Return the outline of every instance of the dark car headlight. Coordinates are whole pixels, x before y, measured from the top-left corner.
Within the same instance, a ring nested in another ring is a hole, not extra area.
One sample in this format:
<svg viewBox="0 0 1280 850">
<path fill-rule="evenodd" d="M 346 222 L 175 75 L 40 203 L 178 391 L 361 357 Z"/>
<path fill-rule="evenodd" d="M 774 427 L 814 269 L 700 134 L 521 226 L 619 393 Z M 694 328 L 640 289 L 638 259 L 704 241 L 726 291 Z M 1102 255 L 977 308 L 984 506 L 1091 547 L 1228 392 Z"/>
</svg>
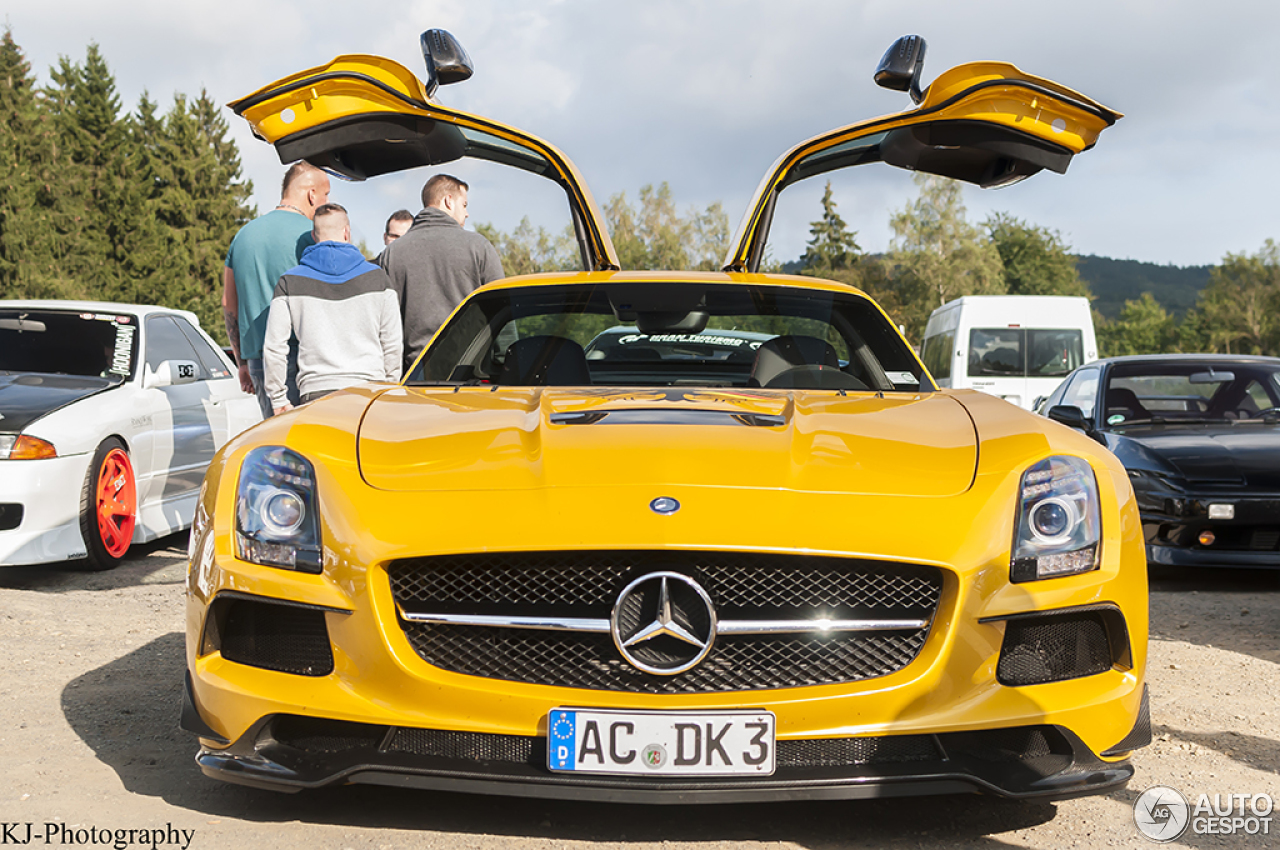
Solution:
<svg viewBox="0 0 1280 850">
<path fill-rule="evenodd" d="M 280 446 L 258 447 L 247 454 L 241 468 L 236 503 L 236 556 L 248 562 L 315 573 L 321 572 L 321 545 L 314 470 L 310 462 L 295 452 Z"/>
<path fill-rule="evenodd" d="M 1015 536 L 1011 559 L 1011 581 L 1024 582 L 1088 572 L 1097 568 L 1100 533 L 1100 512 L 1096 479 L 1090 465 L 1080 457 L 1057 456 L 1048 458 L 1030 467 L 1022 476 Z"/>
</svg>

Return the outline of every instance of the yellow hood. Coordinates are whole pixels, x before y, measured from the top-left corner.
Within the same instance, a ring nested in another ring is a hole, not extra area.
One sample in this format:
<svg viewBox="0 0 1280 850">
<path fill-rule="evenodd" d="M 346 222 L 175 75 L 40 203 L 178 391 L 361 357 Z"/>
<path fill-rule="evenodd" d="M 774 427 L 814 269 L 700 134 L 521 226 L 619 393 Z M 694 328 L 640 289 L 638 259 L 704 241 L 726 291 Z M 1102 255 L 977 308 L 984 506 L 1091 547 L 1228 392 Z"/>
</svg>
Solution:
<svg viewBox="0 0 1280 850">
<path fill-rule="evenodd" d="M 975 429 L 960 403 L 942 394 L 880 396 L 864 393 L 679 390 L 604 390 L 476 387 L 459 389 L 403 388 L 382 394 L 371 404 L 360 427 L 358 449 L 362 476 L 373 487 L 392 491 L 525 490 L 549 487 L 603 487 L 609 484 L 754 488 L 875 495 L 951 496 L 967 490 L 973 479 L 977 457 Z"/>
</svg>

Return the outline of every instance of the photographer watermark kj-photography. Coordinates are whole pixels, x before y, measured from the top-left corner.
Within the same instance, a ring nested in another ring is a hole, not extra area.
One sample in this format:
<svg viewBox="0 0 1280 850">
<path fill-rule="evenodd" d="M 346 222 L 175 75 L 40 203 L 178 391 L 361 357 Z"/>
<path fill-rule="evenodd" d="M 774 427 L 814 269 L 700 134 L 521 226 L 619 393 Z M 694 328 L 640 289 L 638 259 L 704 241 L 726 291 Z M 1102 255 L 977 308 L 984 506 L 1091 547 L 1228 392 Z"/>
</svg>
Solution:
<svg viewBox="0 0 1280 850">
<path fill-rule="evenodd" d="M 134 848 L 146 848 L 153 850 L 169 847 L 188 850 L 197 832 L 193 829 L 180 829 L 167 822 L 163 827 L 145 828 L 104 828 L 94 825 L 71 825 L 55 822 L 38 823 L 28 822 L 0 822 L 0 846 L 23 846 L 94 847 L 127 850 Z"/>
<path fill-rule="evenodd" d="M 1196 835 L 1247 835 L 1270 836 L 1274 804 L 1271 795 L 1263 793 L 1200 793 L 1193 804 L 1179 790 L 1166 786 L 1153 786 L 1142 793 L 1134 803 L 1134 820 L 1140 832 L 1148 838 L 1161 843 L 1176 840 L 1189 831 Z"/>
</svg>

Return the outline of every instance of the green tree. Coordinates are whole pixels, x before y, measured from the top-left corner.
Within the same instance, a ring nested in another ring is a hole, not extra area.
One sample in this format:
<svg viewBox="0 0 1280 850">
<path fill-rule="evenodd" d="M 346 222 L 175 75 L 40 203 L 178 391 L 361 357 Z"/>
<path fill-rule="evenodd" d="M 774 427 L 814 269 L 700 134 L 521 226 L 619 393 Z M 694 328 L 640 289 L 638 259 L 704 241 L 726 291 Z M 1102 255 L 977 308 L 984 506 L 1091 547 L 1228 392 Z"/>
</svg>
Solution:
<svg viewBox="0 0 1280 850">
<path fill-rule="evenodd" d="M 7 27 L 0 42 L 0 298 L 56 298 L 83 295 L 61 279 L 55 259 L 61 250 L 60 239 L 53 223 L 58 208 L 59 170 L 56 160 L 56 135 L 53 121 L 42 103 L 31 68 Z"/>
<path fill-rule="evenodd" d="M 535 228 L 526 215 L 511 233 L 504 233 L 489 223 L 477 225 L 477 231 L 492 243 L 499 252 L 504 272 L 509 276 L 555 271 L 581 269 L 582 261 L 572 226 L 568 226 L 560 235 L 554 236 L 543 227 Z"/>
<path fill-rule="evenodd" d="M 728 220 L 719 201 L 701 211 L 691 210 L 687 217 L 682 217 L 677 210 L 669 185 L 665 182 L 655 189 L 650 183 L 639 190 L 639 207 L 634 207 L 627 201 L 625 193 L 614 194 L 603 211 L 622 269 L 712 270 L 720 268 L 729 240 Z"/>
<path fill-rule="evenodd" d="M 1256 254 L 1227 254 L 1220 265 L 1212 270 L 1209 284 L 1202 292 L 1197 305 L 1207 349 L 1215 352 L 1275 355 L 1280 353 L 1280 245 L 1270 238 Z"/>
<path fill-rule="evenodd" d="M 62 276 L 90 290 L 95 296 L 114 301 L 127 293 L 113 248 L 119 238 L 122 219 L 130 217 L 122 207 L 135 198 L 126 185 L 134 178 L 129 164 L 128 121 L 120 119 L 120 102 L 112 75 L 96 44 L 89 44 L 83 64 L 74 63 L 63 55 L 51 73 L 54 85 L 45 90 L 57 133 L 56 153 L 59 163 L 57 199 L 62 208 L 55 211 L 52 221 L 61 238 L 58 265 Z"/>
<path fill-rule="evenodd" d="M 1022 295 L 1060 295 L 1089 297 L 1091 294 L 1087 284 L 1078 275 L 1075 259 L 1057 232 L 1022 221 L 1006 213 L 994 213 L 982 223 L 1002 262 L 1006 289 L 1009 294 Z"/>
<path fill-rule="evenodd" d="M 237 229 L 253 216 L 254 210 L 246 205 L 252 185 L 242 179 L 238 151 L 226 136 L 228 129 L 215 104 L 203 90 L 198 98 L 190 102 L 182 95 L 176 96 L 149 155 L 145 182 L 149 187 L 148 210 L 164 226 L 167 238 L 166 255 L 161 257 L 152 298 L 198 313 L 205 328 L 219 338 L 223 330 L 219 302 L 225 251 Z M 155 265 L 148 260 L 143 267 Z M 144 120 L 140 109 L 139 124 Z"/>
<path fill-rule="evenodd" d="M 99 300 L 148 302 L 191 309 L 214 335 L 222 335 L 219 304 L 222 260 L 235 230 L 255 213 L 246 205 L 252 186 L 242 179 L 239 155 L 217 104 L 203 92 L 193 101 L 180 94 L 167 114 L 161 116 L 155 103 L 144 94 L 135 114 L 122 113 L 113 76 L 97 45 L 90 45 L 81 64 L 64 57 L 50 70 L 51 84 L 40 89 L 9 30 L 0 41 L 0 201 L 0 294 L 6 297 L 94 298 Z"/>
<path fill-rule="evenodd" d="M 1117 320 L 1109 322 L 1095 314 L 1095 323 L 1103 356 L 1113 356 L 1164 353 L 1176 350 L 1178 342 L 1178 332 L 1175 320 L 1150 293 L 1143 293 L 1139 300 L 1127 300 Z"/>
<path fill-rule="evenodd" d="M 968 294 L 1000 294 L 1006 291 L 1001 257 L 995 246 L 967 219 L 960 182 L 918 172 L 914 179 L 920 191 L 919 197 L 891 217 L 890 225 L 893 237 L 886 259 L 892 267 L 891 280 L 901 312 L 891 314 L 895 320 L 905 325 L 909 338 L 919 340 L 930 312 L 950 300 Z"/>
<path fill-rule="evenodd" d="M 811 237 L 801 258 L 801 273 L 830 278 L 833 272 L 851 267 L 857 263 L 862 251 L 856 240 L 856 233 L 850 230 L 836 209 L 831 182 L 827 181 L 822 200 L 822 215 L 819 220 L 811 222 Z"/>
</svg>

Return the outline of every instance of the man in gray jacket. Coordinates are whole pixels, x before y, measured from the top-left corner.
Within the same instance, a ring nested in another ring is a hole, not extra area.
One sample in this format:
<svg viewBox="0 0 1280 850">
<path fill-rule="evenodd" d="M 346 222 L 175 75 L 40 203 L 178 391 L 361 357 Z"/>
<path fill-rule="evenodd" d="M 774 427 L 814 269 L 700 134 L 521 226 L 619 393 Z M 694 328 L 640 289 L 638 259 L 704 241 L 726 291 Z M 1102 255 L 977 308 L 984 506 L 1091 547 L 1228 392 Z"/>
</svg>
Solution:
<svg viewBox="0 0 1280 850">
<path fill-rule="evenodd" d="M 388 245 L 379 260 L 399 298 L 403 326 L 405 370 L 409 369 L 454 308 L 479 286 L 505 276 L 497 250 L 482 235 L 462 228 L 468 216 L 468 184 L 448 175 L 438 174 L 428 180 L 422 190 L 423 210 L 417 215 L 408 231 Z"/>
<path fill-rule="evenodd" d="M 314 243 L 303 251 L 300 264 L 286 271 L 279 279 L 270 304 L 263 347 L 266 388 L 276 415 L 292 407 L 286 395 L 285 374 L 289 337 L 298 338 L 298 386 L 303 404 L 343 388 L 368 381 L 394 381 L 400 378 L 402 352 L 400 319 L 397 301 L 383 270 L 366 261 L 360 250 L 351 244 L 349 216 L 341 205 L 329 203 L 315 209 L 313 224 Z"/>
</svg>

